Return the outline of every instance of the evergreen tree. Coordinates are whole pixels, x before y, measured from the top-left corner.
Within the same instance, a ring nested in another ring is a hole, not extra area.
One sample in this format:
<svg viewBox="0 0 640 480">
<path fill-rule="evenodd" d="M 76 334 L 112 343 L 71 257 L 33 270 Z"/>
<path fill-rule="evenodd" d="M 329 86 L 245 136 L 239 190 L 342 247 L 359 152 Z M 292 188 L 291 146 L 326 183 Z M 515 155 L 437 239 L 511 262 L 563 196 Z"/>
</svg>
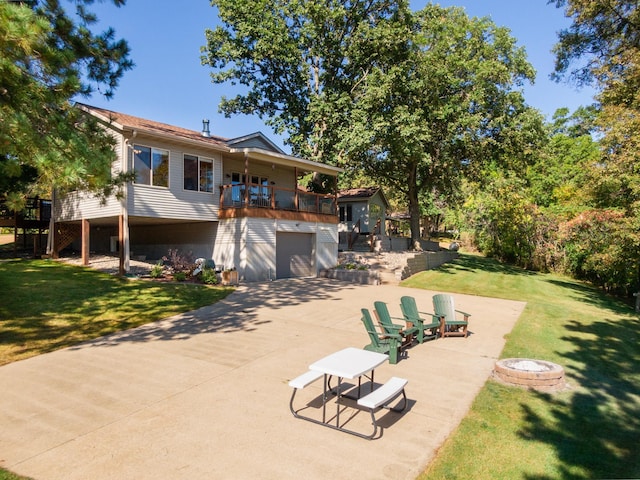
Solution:
<svg viewBox="0 0 640 480">
<path fill-rule="evenodd" d="M 110 166 L 115 157 L 112 140 L 94 120 L 72 105 L 73 100 L 98 90 L 108 97 L 112 95 L 123 73 L 134 66 L 128 57 L 130 51 L 125 41 L 116 39 L 113 29 L 97 34 L 90 29 L 98 19 L 86 8 L 93 0 L 75 0 L 70 3 L 75 15 L 64 9 L 58 0 L 0 1 L 0 46 L 2 53 L 0 60 L 0 179 L 0 197 L 4 197 L 13 209 L 20 210 L 27 195 L 49 195 L 53 188 L 61 190 L 82 189 L 108 194 L 123 178 L 110 178 Z M 123 5 L 125 0 L 112 0 L 117 7 Z"/>
</svg>

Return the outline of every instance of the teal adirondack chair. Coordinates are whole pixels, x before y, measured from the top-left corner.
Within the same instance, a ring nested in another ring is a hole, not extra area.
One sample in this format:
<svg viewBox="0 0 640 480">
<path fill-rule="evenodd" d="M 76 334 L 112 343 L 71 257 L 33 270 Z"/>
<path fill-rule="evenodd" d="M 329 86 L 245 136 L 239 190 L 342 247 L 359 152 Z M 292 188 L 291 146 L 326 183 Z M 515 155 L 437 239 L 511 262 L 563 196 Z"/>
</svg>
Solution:
<svg viewBox="0 0 640 480">
<path fill-rule="evenodd" d="M 403 348 L 411 345 L 413 338 L 417 336 L 419 331 L 418 327 L 406 324 L 402 325 L 394 324 L 392 320 L 396 317 L 391 317 L 386 303 L 381 301 L 376 301 L 374 304 L 375 313 L 380 325 L 387 334 L 395 333 L 403 336 Z M 404 322 L 404 319 L 397 318 L 400 320 Z"/>
<path fill-rule="evenodd" d="M 403 296 L 401 299 L 400 307 L 406 322 L 412 324 L 418 328 L 417 337 L 419 343 L 423 343 L 424 339 L 436 339 L 441 328 L 441 324 L 440 317 L 432 313 L 422 312 L 419 311 L 414 297 L 408 296 Z"/>
<path fill-rule="evenodd" d="M 433 296 L 434 313 L 442 320 L 441 336 L 457 336 L 468 337 L 468 323 L 470 314 L 455 309 L 454 300 L 453 296 L 446 294 L 438 294 Z"/>
<path fill-rule="evenodd" d="M 396 364 L 398 361 L 399 352 L 403 337 L 399 334 L 382 334 L 376 330 L 375 326 L 368 308 L 361 308 L 362 315 L 361 319 L 369 336 L 371 343 L 365 346 L 364 350 L 372 351 L 380 353 L 389 353 L 389 364 Z"/>
</svg>

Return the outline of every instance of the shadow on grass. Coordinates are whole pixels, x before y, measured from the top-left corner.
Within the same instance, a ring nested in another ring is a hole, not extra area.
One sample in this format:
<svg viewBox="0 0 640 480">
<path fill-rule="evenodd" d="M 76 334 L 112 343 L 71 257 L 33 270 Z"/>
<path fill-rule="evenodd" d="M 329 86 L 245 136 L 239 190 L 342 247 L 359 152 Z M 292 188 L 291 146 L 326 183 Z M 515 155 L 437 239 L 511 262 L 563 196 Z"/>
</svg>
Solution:
<svg viewBox="0 0 640 480">
<path fill-rule="evenodd" d="M 594 286 L 574 280 L 568 281 L 564 281 L 556 278 L 546 280 L 550 283 L 560 287 L 565 291 L 569 292 L 576 300 L 592 305 L 598 308 L 608 310 L 615 314 L 620 315 L 628 314 L 629 310 L 632 306 L 632 301 L 630 300 L 612 296 L 606 294 L 601 290 Z"/>
<path fill-rule="evenodd" d="M 568 297 L 579 304 L 589 305 L 598 309 L 602 318 L 583 321 L 575 316 L 573 320 L 561 319 L 563 326 L 560 335 L 563 344 L 569 347 L 558 353 L 562 359 L 574 390 L 556 395 L 533 392 L 537 400 L 520 404 L 526 420 L 519 433 L 527 441 L 546 444 L 555 450 L 559 466 L 558 474 L 550 476 L 531 474 L 522 477 L 532 480 L 599 478 L 640 478 L 640 318 L 620 299 L 607 295 L 595 287 L 553 275 L 541 275 L 540 280 L 556 287 L 555 294 L 561 297 Z M 463 271 L 468 273 L 485 272 L 507 275 L 540 275 L 484 258 L 463 254 L 455 263 L 442 266 L 439 270 L 453 274 Z M 536 298 L 531 300 L 549 306 L 555 306 L 552 298 Z M 538 400 L 544 403 L 545 407 L 540 407 Z M 541 290 L 548 294 L 554 290 Z"/>
<path fill-rule="evenodd" d="M 460 272 L 464 272 L 471 273 L 481 271 L 492 273 L 498 273 L 508 275 L 535 275 L 536 273 L 511 265 L 501 263 L 494 259 L 467 254 L 460 254 L 458 258 L 453 262 L 444 264 L 438 267 L 438 271 L 445 273 L 454 274 Z"/>
<path fill-rule="evenodd" d="M 586 326 L 574 320 L 567 325 L 567 336 L 562 339 L 575 348 L 563 355 L 572 366 L 572 376 L 581 387 L 565 401 L 555 396 L 537 394 L 551 405 L 548 416 L 544 418 L 523 404 L 527 423 L 520 433 L 525 438 L 534 441 L 547 443 L 555 448 L 562 467 L 560 478 L 565 479 L 592 478 L 640 478 L 640 350 L 638 346 L 640 339 L 638 319 L 630 316 L 613 319 L 604 319 Z M 551 477 L 527 476 L 531 480 L 551 479 Z"/>
</svg>

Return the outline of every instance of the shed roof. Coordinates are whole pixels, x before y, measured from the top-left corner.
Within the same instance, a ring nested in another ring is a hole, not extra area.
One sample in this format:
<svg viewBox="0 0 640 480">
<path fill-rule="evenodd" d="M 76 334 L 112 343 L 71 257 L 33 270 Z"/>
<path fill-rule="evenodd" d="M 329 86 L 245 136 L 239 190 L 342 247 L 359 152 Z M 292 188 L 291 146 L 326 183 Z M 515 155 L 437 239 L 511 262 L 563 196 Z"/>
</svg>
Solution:
<svg viewBox="0 0 640 480">
<path fill-rule="evenodd" d="M 372 197 L 381 189 L 376 186 L 374 187 L 368 187 L 354 188 L 342 190 L 338 192 L 338 198 L 343 199 L 364 199 Z"/>
<path fill-rule="evenodd" d="M 380 195 L 388 209 L 389 204 L 382 190 L 379 186 L 372 186 L 368 187 L 363 187 L 341 190 L 338 194 L 337 198 L 339 202 L 347 200 L 356 201 L 367 201 L 371 198 L 378 194 Z"/>
</svg>

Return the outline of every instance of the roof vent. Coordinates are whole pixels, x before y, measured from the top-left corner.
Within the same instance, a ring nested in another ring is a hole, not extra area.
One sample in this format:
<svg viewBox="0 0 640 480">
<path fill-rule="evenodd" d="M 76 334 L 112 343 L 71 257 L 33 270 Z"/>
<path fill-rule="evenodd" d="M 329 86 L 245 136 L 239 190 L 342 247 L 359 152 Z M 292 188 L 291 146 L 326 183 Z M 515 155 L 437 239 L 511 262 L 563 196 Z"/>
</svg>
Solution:
<svg viewBox="0 0 640 480">
<path fill-rule="evenodd" d="M 201 134 L 204 137 L 210 137 L 209 124 L 210 123 L 208 119 L 203 119 L 202 124 L 203 122 L 203 126 Z"/>
</svg>

